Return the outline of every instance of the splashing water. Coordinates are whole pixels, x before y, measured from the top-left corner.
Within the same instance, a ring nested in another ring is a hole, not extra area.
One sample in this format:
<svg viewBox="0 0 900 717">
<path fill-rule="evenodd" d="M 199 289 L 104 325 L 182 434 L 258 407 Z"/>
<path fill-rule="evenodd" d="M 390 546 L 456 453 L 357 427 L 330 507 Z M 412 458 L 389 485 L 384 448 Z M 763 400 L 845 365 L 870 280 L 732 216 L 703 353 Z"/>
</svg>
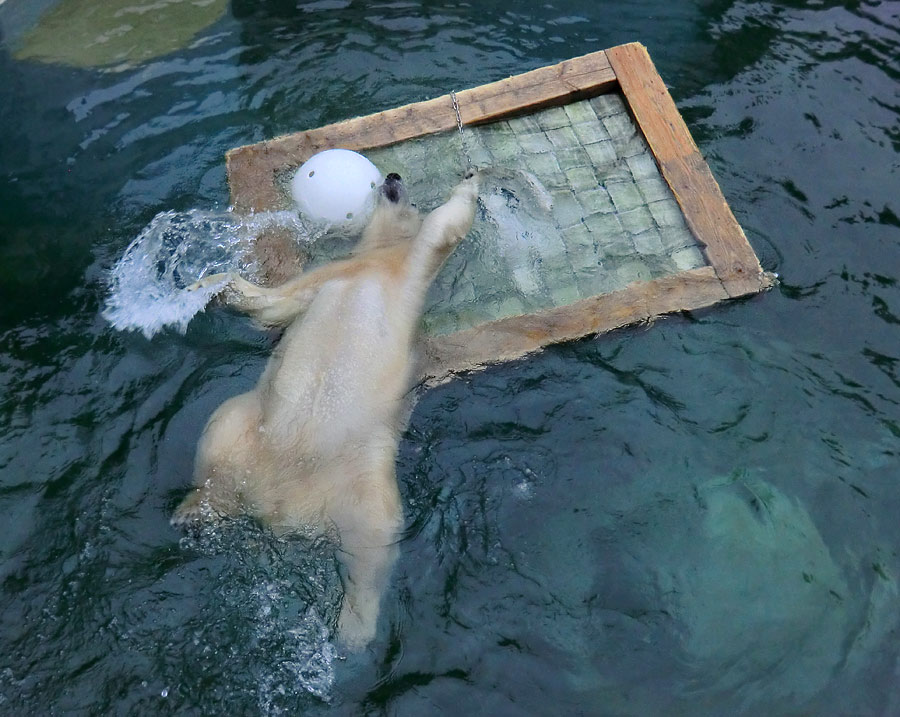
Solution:
<svg viewBox="0 0 900 717">
<path fill-rule="evenodd" d="M 538 294 L 543 290 L 536 244 L 536 235 L 530 231 L 519 215 L 519 198 L 507 190 L 489 193 L 484 197 L 483 202 L 487 217 L 497 231 L 498 237 L 496 247 L 500 260 L 507 264 L 518 291 L 525 296 Z"/>
<path fill-rule="evenodd" d="M 269 229 L 287 230 L 303 250 L 309 266 L 343 257 L 361 229 L 360 223 L 337 225 L 317 223 L 290 211 L 264 212 L 244 216 L 233 212 L 193 209 L 183 212 L 168 211 L 158 214 L 134 239 L 109 274 L 109 292 L 102 315 L 118 330 L 139 330 L 149 339 L 168 326 L 184 333 L 190 321 L 226 286 L 224 281 L 190 291 L 186 289 L 203 277 L 233 271 L 255 281 L 260 270 L 254 249 L 257 236 Z M 549 219 L 553 197 L 534 175 L 515 169 L 493 168 L 480 171 L 495 178 L 497 185 L 482 192 L 482 218 L 473 229 L 479 245 L 490 248 L 485 259 L 485 279 L 493 283 L 497 276 L 509 276 L 519 296 L 532 297 L 548 293 L 541 260 L 565 253 L 565 246 Z M 413 182 L 409 192 L 417 196 L 428 188 L 421 182 Z M 445 199 L 443 186 L 437 196 L 428 198 L 436 204 Z"/>
<path fill-rule="evenodd" d="M 311 530 L 300 530 L 278 537 L 249 518 L 241 517 L 221 523 L 202 523 L 178 542 L 183 553 L 194 556 L 189 568 L 207 575 L 212 569 L 217 586 L 197 621 L 205 625 L 219 626 L 192 638 L 217 651 L 240 650 L 241 665 L 230 662 L 220 667 L 235 692 L 255 700 L 259 714 L 275 716 L 302 712 L 304 706 L 331 702 L 340 655 L 330 638 L 340 608 L 342 591 L 331 541 Z M 240 670 L 240 674 L 231 674 L 232 667 Z"/>
<path fill-rule="evenodd" d="M 337 650 L 329 640 L 330 635 L 328 627 L 314 607 L 310 606 L 295 622 L 296 626 L 285 630 L 282 625 L 268 621 L 269 612 L 260 610 L 255 639 L 272 651 L 272 658 L 264 672 L 258 676 L 257 699 L 261 713 L 276 715 L 290 713 L 289 705 L 291 695 L 302 690 L 326 703 L 331 701 L 335 677 L 335 662 L 337 658 Z M 274 586 L 267 585 L 262 596 L 258 593 L 256 597 L 261 600 L 261 607 L 270 611 L 273 603 L 283 600 Z"/>
<path fill-rule="evenodd" d="M 533 297 L 547 292 L 546 270 L 541 267 L 543 258 L 565 252 L 565 247 L 559 237 L 551 216 L 552 196 L 535 176 L 523 171 L 496 168 L 488 171 L 499 180 L 492 189 L 482 193 L 481 202 L 497 261 L 496 274 L 510 276 L 517 291 L 521 296 Z"/>
<path fill-rule="evenodd" d="M 256 268 L 252 250 L 254 240 L 263 230 L 276 227 L 289 229 L 298 241 L 310 241 L 310 232 L 294 213 L 287 211 L 240 215 L 227 211 L 209 211 L 194 209 L 184 212 L 167 211 L 158 214 L 128 247 L 110 274 L 110 289 L 103 315 L 116 328 L 122 330 L 140 330 L 148 339 L 168 325 L 183 333 L 191 319 L 205 307 L 213 296 L 223 288 L 224 282 L 192 291 L 185 289 L 201 278 L 214 273 L 233 271 L 252 276 Z"/>
</svg>

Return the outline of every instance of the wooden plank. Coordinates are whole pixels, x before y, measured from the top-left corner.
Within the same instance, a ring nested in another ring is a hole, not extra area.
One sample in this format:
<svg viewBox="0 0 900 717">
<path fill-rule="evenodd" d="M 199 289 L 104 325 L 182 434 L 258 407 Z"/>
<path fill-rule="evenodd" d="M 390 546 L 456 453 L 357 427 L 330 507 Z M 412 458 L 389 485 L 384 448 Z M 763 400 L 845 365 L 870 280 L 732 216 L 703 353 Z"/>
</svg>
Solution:
<svg viewBox="0 0 900 717">
<path fill-rule="evenodd" d="M 441 382 L 456 372 L 474 369 L 487 364 L 517 359 L 548 345 L 601 333 L 644 321 L 648 321 L 661 314 L 700 309 L 731 297 L 712 267 L 703 267 L 645 282 L 635 283 L 619 291 L 591 297 L 569 305 L 526 315 L 510 317 L 486 323 L 473 328 L 447 335 L 425 338 L 424 343 L 424 363 L 421 374 L 422 381 L 429 385 Z"/>
<path fill-rule="evenodd" d="M 616 78 L 604 51 L 599 51 L 561 62 L 555 65 L 541 68 L 486 85 L 458 92 L 457 96 L 462 124 L 479 124 L 494 121 L 516 114 L 528 113 L 554 105 L 565 104 L 599 94 L 614 86 Z"/>
<path fill-rule="evenodd" d="M 287 167 L 296 167 L 316 152 L 337 147 L 358 150 L 370 149 L 457 128 L 457 118 L 451 95 L 447 94 L 433 99 L 325 126 L 230 150 L 226 155 L 226 165 L 233 206 L 240 212 L 267 210 L 280 207 L 282 200 L 276 182 L 276 172 Z M 464 125 L 479 124 L 557 104 L 563 104 L 597 94 L 614 85 L 616 79 L 605 52 L 600 51 L 492 83 L 456 93 L 461 119 Z"/>
<path fill-rule="evenodd" d="M 645 47 L 637 42 L 607 50 L 607 57 L 615 73 L 624 96 L 685 216 L 688 225 L 705 250 L 707 257 L 731 297 L 735 297 L 757 292 L 771 286 L 772 277 L 763 272 L 753 250 L 728 205 L 717 183 L 693 140 L 666 87 L 656 70 Z"/>
</svg>

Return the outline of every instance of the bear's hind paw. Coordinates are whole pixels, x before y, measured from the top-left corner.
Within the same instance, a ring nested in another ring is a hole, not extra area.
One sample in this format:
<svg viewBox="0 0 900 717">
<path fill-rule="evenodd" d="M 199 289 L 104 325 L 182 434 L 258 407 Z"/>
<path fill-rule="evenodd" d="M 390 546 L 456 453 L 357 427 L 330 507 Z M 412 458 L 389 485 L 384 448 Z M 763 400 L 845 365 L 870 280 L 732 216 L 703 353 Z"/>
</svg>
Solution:
<svg viewBox="0 0 900 717">
<path fill-rule="evenodd" d="M 212 506 L 207 495 L 202 490 L 195 490 L 178 505 L 170 520 L 170 525 L 179 529 L 186 529 L 202 523 L 216 522 L 224 516 Z"/>
</svg>

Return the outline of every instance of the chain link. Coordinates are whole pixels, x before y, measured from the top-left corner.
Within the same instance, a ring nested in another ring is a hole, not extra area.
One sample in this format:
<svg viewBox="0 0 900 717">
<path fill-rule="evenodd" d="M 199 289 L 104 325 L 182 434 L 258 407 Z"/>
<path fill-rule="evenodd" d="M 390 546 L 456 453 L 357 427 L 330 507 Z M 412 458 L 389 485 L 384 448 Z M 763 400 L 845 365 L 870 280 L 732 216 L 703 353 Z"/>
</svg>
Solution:
<svg viewBox="0 0 900 717">
<path fill-rule="evenodd" d="M 464 130 L 457 96 L 455 91 L 451 91 L 450 95 L 452 106 L 456 116 L 457 126 L 461 140 L 463 152 L 465 156 L 467 169 L 473 169 L 470 154 L 468 150 L 467 134 Z"/>
</svg>

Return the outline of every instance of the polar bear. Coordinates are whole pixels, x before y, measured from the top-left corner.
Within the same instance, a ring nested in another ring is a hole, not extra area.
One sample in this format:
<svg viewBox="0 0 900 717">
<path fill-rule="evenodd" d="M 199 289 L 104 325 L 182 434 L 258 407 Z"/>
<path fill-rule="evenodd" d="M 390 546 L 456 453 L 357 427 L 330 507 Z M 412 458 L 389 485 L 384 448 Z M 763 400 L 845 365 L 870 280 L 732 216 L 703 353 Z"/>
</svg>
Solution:
<svg viewBox="0 0 900 717">
<path fill-rule="evenodd" d="M 247 512 L 280 531 L 310 528 L 335 537 L 344 595 L 338 622 L 338 638 L 349 650 L 361 650 L 374 638 L 381 599 L 397 556 L 404 515 L 395 475 L 395 460 L 402 428 L 404 399 L 411 385 L 415 341 L 428 289 L 445 259 L 471 229 L 478 191 L 478 176 L 471 172 L 454 189 L 448 201 L 423 218 L 410 202 L 399 174 L 389 174 L 378 191 L 372 217 L 350 257 L 306 272 L 274 288 L 259 287 L 234 274 L 210 276 L 194 286 L 207 286 L 227 279 L 226 302 L 266 325 L 287 327 L 255 389 L 225 401 L 208 420 L 196 452 L 193 490 L 176 509 L 172 523 L 179 526 L 204 518 Z"/>
</svg>

